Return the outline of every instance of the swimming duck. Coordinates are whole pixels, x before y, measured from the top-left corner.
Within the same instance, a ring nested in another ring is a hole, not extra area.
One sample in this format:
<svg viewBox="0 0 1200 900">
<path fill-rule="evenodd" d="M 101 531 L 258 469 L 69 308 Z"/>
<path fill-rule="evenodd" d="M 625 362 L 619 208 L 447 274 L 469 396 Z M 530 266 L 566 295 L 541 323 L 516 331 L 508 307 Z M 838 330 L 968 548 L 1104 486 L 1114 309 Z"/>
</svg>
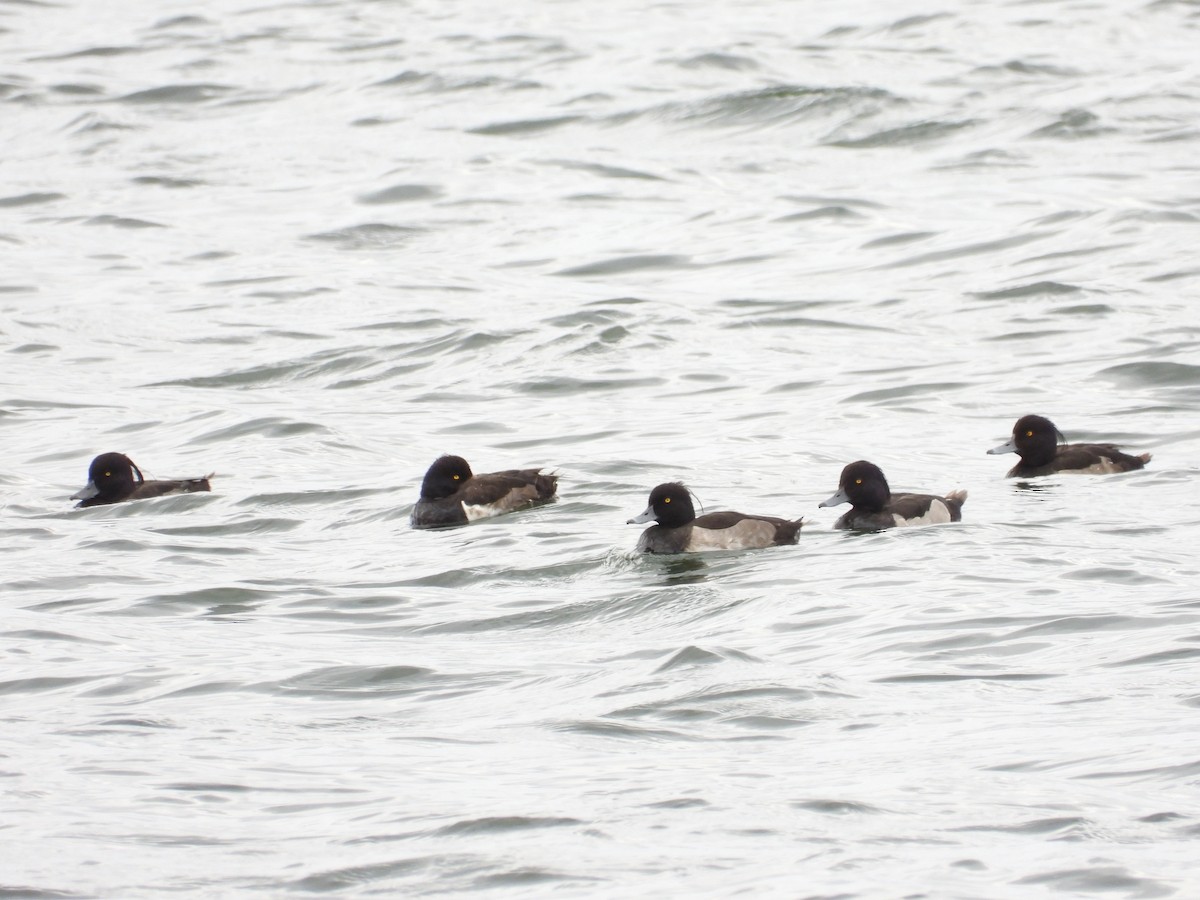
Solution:
<svg viewBox="0 0 1200 900">
<path fill-rule="evenodd" d="M 211 475 L 197 478 L 147 481 L 138 467 L 127 455 L 111 452 L 99 455 L 92 462 L 89 468 L 87 485 L 69 498 L 80 501 L 76 508 L 110 504 L 131 500 L 155 497 L 173 493 L 204 492 L 211 491 L 210 481 Z"/>
<path fill-rule="evenodd" d="M 818 506 L 827 507 L 849 502 L 853 507 L 836 521 L 833 528 L 870 530 L 960 521 L 962 506 L 968 496 L 965 490 L 952 491 L 944 496 L 910 493 L 892 494 L 885 476 L 879 467 L 867 461 L 856 461 L 844 467 L 839 480 L 839 490 Z"/>
<path fill-rule="evenodd" d="M 538 469 L 511 470 L 475 475 L 466 460 L 459 456 L 445 455 L 435 460 L 423 478 L 419 499 L 412 510 L 411 523 L 413 528 L 430 528 L 465 524 L 479 519 L 498 515 L 551 500 L 556 494 L 558 475 L 544 474 Z"/>
<path fill-rule="evenodd" d="M 688 552 L 749 549 L 797 543 L 803 519 L 791 521 L 776 517 L 744 514 L 730 511 L 709 513 L 696 517 L 689 490 L 681 483 L 664 483 L 655 487 L 650 494 L 648 506 L 644 512 L 628 520 L 627 524 L 657 523 L 644 531 L 636 548 L 642 552 L 665 554 Z"/>
<path fill-rule="evenodd" d="M 1021 461 L 1009 471 L 1006 477 L 1032 477 L 1057 473 L 1101 474 L 1139 470 L 1152 458 L 1149 452 L 1134 456 L 1123 452 L 1111 443 L 1087 444 L 1066 444 L 1059 442 L 1066 439 L 1049 419 L 1036 415 L 1026 415 L 1016 421 L 1009 441 L 986 452 L 990 454 L 1018 453 Z"/>
</svg>

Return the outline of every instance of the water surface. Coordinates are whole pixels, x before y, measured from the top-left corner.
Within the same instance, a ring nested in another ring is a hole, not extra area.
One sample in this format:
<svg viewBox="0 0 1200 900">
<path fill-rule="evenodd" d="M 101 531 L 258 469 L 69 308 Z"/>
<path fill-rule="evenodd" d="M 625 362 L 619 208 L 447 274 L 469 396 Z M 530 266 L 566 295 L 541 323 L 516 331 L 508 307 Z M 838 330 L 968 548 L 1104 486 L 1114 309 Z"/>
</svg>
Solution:
<svg viewBox="0 0 1200 900">
<path fill-rule="evenodd" d="M 1200 345 L 1196 266 L 1200 20 L 1194 3 L 680 4 L 288 3 L 6 5 L 0 23 L 5 179 L 0 195 L 0 440 L 5 459 L 0 769 L 7 783 L 0 892 L 22 897 L 274 896 L 480 893 L 511 896 L 1188 897 L 1197 894 L 1197 721 Z M 812 518 L 797 547 L 672 559 L 638 558 L 632 517 L 656 482 L 684 479 L 708 507 Z M 410 530 L 407 519 L 423 470 L 441 452 L 464 454 L 478 470 L 544 465 L 561 471 L 560 500 L 536 510 L 441 533 Z M 970 491 L 961 525 L 860 536 L 831 530 L 838 510 L 819 509 L 845 462 L 873 459 L 898 489 Z M 1005 481 L 1012 459 L 984 456 L 1026 412 L 1048 414 L 1072 440 L 1110 440 L 1156 456 L 1144 473 Z M 77 511 L 68 502 L 96 453 L 126 451 L 151 477 L 215 474 L 214 492 Z"/>
</svg>

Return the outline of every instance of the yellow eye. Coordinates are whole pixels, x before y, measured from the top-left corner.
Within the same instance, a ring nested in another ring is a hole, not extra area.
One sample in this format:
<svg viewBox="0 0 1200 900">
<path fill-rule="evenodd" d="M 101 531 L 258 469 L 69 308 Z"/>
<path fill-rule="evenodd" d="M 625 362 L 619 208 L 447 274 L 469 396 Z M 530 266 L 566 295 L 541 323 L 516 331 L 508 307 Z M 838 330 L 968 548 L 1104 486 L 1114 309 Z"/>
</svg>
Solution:
<svg viewBox="0 0 1200 900">
<path fill-rule="evenodd" d="M 668 498 L 664 498 L 664 503 L 668 503 L 668 505 L 671 501 L 671 498 L 667 497 Z"/>
<path fill-rule="evenodd" d="M 1032 437 L 1034 433 L 1032 430 L 1027 430 L 1025 434 L 1026 437 Z"/>
<path fill-rule="evenodd" d="M 453 480 L 460 480 L 460 475 L 456 474 L 452 476 Z"/>
<path fill-rule="evenodd" d="M 859 478 L 855 480 L 855 484 L 857 485 L 861 485 L 863 483 L 861 478 Z"/>
<path fill-rule="evenodd" d="M 105 477 L 111 477 L 111 473 L 110 471 L 106 471 L 104 474 Z"/>
</svg>

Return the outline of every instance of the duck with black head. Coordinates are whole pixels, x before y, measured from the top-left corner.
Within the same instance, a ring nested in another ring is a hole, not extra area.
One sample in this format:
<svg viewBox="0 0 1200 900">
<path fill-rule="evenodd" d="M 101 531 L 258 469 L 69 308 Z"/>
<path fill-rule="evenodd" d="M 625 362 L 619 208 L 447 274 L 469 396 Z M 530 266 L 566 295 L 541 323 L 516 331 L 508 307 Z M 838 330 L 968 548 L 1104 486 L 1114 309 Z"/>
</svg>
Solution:
<svg viewBox="0 0 1200 900">
<path fill-rule="evenodd" d="M 445 455 L 436 459 L 425 474 L 420 491 L 420 496 L 411 513 L 411 525 L 415 528 L 432 528 L 454 526 L 544 503 L 555 498 L 559 475 L 543 473 L 540 469 L 509 470 L 475 475 L 464 457 Z"/>
<path fill-rule="evenodd" d="M 839 488 L 831 497 L 820 503 L 819 507 L 829 507 L 849 502 L 853 507 L 836 521 L 833 527 L 837 529 L 871 530 L 961 521 L 961 511 L 968 494 L 965 490 L 955 490 L 943 496 L 913 493 L 892 493 L 882 470 L 878 466 L 861 459 L 844 467 L 839 479 Z"/>
<path fill-rule="evenodd" d="M 165 480 L 146 480 L 137 465 L 125 454 L 110 452 L 95 457 L 89 468 L 87 485 L 69 498 L 80 501 L 76 508 L 104 505 L 177 493 L 204 492 L 211 491 L 210 481 L 212 474 L 196 478 Z"/>
<path fill-rule="evenodd" d="M 1052 421 L 1039 415 L 1026 415 L 1016 421 L 1009 441 L 986 452 L 993 454 L 1017 453 L 1021 461 L 1009 471 L 1006 477 L 1033 477 L 1058 473 L 1103 474 L 1140 470 L 1152 459 L 1151 454 L 1129 455 L 1110 443 L 1078 444 L 1060 443 L 1066 439 Z"/>
<path fill-rule="evenodd" d="M 650 494 L 648 508 L 626 524 L 658 523 L 643 531 L 637 549 L 643 552 L 665 554 L 721 550 L 742 550 L 797 543 L 804 519 L 790 520 L 770 516 L 752 515 L 729 511 L 709 513 L 697 517 L 689 489 L 681 483 L 664 483 L 655 487 Z"/>
</svg>

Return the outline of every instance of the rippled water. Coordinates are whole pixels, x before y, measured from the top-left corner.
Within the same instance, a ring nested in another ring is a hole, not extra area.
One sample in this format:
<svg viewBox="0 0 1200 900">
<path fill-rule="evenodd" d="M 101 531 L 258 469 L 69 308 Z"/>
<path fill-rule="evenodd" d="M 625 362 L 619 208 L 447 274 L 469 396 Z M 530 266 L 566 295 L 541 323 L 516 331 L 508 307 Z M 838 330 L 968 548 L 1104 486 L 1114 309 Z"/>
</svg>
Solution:
<svg viewBox="0 0 1200 900">
<path fill-rule="evenodd" d="M 813 3 L 435 3 L 143 4 L 0 4 L 0 117 L 5 133 L 0 204 L 0 413 L 3 573 L 0 895 L 16 897 L 495 894 L 1003 898 L 1197 896 L 1198 790 L 1200 321 L 1197 266 L 1200 7 L 1195 2 Z M 798 546 L 700 557 L 638 558 L 632 525 L 654 483 L 683 478 L 709 507 L 812 518 Z M 413 532 L 406 521 L 425 467 L 442 451 L 464 454 L 478 470 L 544 465 L 561 471 L 561 499 L 543 508 L 446 532 Z M 899 489 L 970 490 L 961 525 L 854 536 L 829 529 L 839 510 L 819 509 L 846 461 L 875 460 Z M 1006 482 L 1011 457 L 984 456 L 1026 412 L 1048 414 L 1071 439 L 1109 439 L 1156 456 L 1144 473 Z M 214 492 L 74 511 L 69 500 L 96 452 L 121 450 L 158 478 L 216 473 Z"/>
</svg>

